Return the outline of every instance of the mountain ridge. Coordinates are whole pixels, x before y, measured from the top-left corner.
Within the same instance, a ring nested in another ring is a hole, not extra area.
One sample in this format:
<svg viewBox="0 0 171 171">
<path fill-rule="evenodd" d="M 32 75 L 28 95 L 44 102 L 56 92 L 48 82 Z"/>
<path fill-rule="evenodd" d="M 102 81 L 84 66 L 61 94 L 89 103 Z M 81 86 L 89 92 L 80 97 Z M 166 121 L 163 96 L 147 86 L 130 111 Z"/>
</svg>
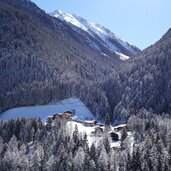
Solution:
<svg viewBox="0 0 171 171">
<path fill-rule="evenodd" d="M 66 13 L 60 10 L 57 10 L 50 14 L 53 16 L 61 20 L 66 22 L 67 24 L 71 26 L 71 28 L 79 32 L 80 30 L 78 29 L 80 29 L 86 32 L 91 36 L 94 38 L 98 39 L 102 45 L 109 49 L 111 51 L 115 53 L 115 52 L 122 53 L 125 55 L 127 55 L 132 56 L 140 52 L 140 51 L 136 46 L 132 45 L 125 41 L 121 39 L 113 33 L 108 29 L 98 24 L 96 24 L 85 19 L 81 17 L 74 14 L 73 15 L 71 14 Z M 103 51 L 99 46 L 97 42 L 95 42 L 91 39 L 92 44 L 90 44 L 91 47 L 103 52 Z"/>
<path fill-rule="evenodd" d="M 113 111 L 113 115 L 115 119 L 121 120 L 139 112 L 140 110 L 144 110 L 151 111 L 158 114 L 166 113 L 170 114 L 171 108 L 170 103 L 171 105 L 171 100 L 170 96 L 171 92 L 170 90 L 171 84 L 170 80 L 171 66 L 171 28 L 162 36 L 162 38 L 153 45 L 142 51 L 138 58 L 134 58 L 130 63 L 126 63 L 125 68 L 116 76 L 113 75 L 109 77 L 106 83 L 104 81 L 103 85 L 108 99 L 110 104 L 114 104 L 112 109 Z M 116 96 L 112 97 L 111 91 Z"/>
</svg>

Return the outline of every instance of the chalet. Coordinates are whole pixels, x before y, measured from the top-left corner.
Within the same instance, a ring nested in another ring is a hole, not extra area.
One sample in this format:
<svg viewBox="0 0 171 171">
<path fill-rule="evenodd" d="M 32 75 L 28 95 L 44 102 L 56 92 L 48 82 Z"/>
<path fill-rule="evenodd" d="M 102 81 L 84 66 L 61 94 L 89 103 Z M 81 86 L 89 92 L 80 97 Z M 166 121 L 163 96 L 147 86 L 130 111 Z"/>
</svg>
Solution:
<svg viewBox="0 0 171 171">
<path fill-rule="evenodd" d="M 62 118 L 61 116 L 63 115 L 60 113 L 55 114 L 47 117 L 49 118 L 47 119 L 51 119 L 52 120 Z"/>
<path fill-rule="evenodd" d="M 63 113 L 59 113 L 49 116 L 48 115 L 48 119 L 54 120 L 55 119 L 61 119 L 68 120 L 72 119 L 72 118 L 74 115 L 72 111 L 66 111 Z"/>
<path fill-rule="evenodd" d="M 96 124 L 101 127 L 104 127 L 105 125 L 101 123 Z"/>
<path fill-rule="evenodd" d="M 124 128 L 127 132 L 131 132 L 132 130 L 132 126 L 128 124 L 124 124 L 114 127 L 114 131 L 118 131 L 117 132 L 122 130 Z"/>
<path fill-rule="evenodd" d="M 125 126 L 126 131 L 128 132 L 132 132 L 133 130 L 132 126 L 128 124 Z"/>
<path fill-rule="evenodd" d="M 91 127 L 95 126 L 97 123 L 97 121 L 95 120 L 91 120 L 93 121 L 84 121 L 84 126 Z"/>
<path fill-rule="evenodd" d="M 54 118 L 52 119 L 61 119 L 62 118 L 62 114 L 60 113 L 55 114 L 53 116 Z"/>
<path fill-rule="evenodd" d="M 53 116 L 48 116 L 48 119 L 53 120 L 54 116 L 52 115 Z"/>
<path fill-rule="evenodd" d="M 104 128 L 99 126 L 96 126 L 95 129 L 95 133 L 98 134 L 103 134 L 104 132 Z"/>
<path fill-rule="evenodd" d="M 65 112 L 64 110 L 64 113 L 68 113 L 69 114 L 74 115 L 74 112 L 70 110 L 66 110 Z"/>
<path fill-rule="evenodd" d="M 84 121 L 73 118 L 72 121 L 79 123 L 84 124 Z"/>
<path fill-rule="evenodd" d="M 116 132 L 112 131 L 108 133 L 110 134 L 109 135 L 112 139 L 112 141 L 119 141 L 119 136 Z"/>
<path fill-rule="evenodd" d="M 61 116 L 62 119 L 67 120 L 71 120 L 74 115 L 72 114 L 74 113 L 70 113 L 64 112 Z"/>
</svg>

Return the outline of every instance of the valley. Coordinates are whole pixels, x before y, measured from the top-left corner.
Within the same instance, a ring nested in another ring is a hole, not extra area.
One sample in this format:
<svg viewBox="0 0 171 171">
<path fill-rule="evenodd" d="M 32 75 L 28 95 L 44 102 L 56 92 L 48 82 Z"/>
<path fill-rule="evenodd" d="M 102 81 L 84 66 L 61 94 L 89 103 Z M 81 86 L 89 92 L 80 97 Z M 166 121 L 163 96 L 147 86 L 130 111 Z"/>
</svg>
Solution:
<svg viewBox="0 0 171 171">
<path fill-rule="evenodd" d="M 171 165 L 171 61 L 171 30 L 168 26 L 163 35 L 157 42 L 142 50 L 125 40 L 102 25 L 78 15 L 58 10 L 57 5 L 65 1 L 56 2 L 57 7 L 51 11 L 46 11 L 38 7 L 33 0 L 0 0 L 0 127 L 0 171 L 77 171 L 170 171 Z M 138 19 L 134 22 L 131 31 L 128 27 L 137 14 L 130 18 L 126 18 L 136 10 L 131 7 L 131 13 L 127 13 L 122 19 L 127 22 L 120 21 L 120 17 L 125 11 L 119 10 L 120 14 L 115 18 L 116 9 L 112 8 L 112 12 L 105 20 L 118 27 L 118 23 L 122 24 L 121 30 L 129 34 L 130 40 L 138 36 L 134 33 L 140 29 L 137 23 L 142 20 Z M 143 44 L 157 33 L 158 27 L 150 31 L 150 37 L 145 36 L 145 28 L 143 32 L 144 39 L 139 41 Z M 163 15 L 165 10 L 152 17 L 154 22 L 157 17 L 157 23 L 166 22 L 163 18 L 159 21 L 158 15 Z M 107 9 L 102 15 L 101 20 L 108 11 Z M 99 0 L 94 9 L 98 6 Z M 95 9 L 93 13 L 97 15 Z"/>
</svg>

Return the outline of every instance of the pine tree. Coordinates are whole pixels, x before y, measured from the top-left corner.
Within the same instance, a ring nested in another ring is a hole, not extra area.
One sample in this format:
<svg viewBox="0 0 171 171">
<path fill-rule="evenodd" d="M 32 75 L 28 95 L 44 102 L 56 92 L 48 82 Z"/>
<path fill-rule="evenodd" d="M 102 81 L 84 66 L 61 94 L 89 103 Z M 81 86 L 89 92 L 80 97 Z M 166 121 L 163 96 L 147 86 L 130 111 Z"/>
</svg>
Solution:
<svg viewBox="0 0 171 171">
<path fill-rule="evenodd" d="M 128 134 L 125 128 L 124 127 L 121 131 L 121 141 L 124 141 L 125 139 L 128 135 Z"/>
<path fill-rule="evenodd" d="M 171 142 L 168 147 L 168 165 L 171 166 Z"/>
<path fill-rule="evenodd" d="M 97 163 L 97 155 L 96 148 L 94 143 L 92 143 L 92 146 L 91 144 L 89 155 L 90 155 L 90 159 L 94 160 L 95 163 Z"/>
<path fill-rule="evenodd" d="M 84 151 L 82 147 L 78 147 L 80 148 L 78 149 L 75 156 L 73 160 L 74 161 L 74 165 L 77 169 L 78 170 L 83 170 L 84 167 L 85 155 Z"/>
<path fill-rule="evenodd" d="M 136 148 L 134 148 L 133 154 L 130 166 L 131 170 L 134 171 L 141 170 L 141 161 L 139 152 L 139 148 L 134 149 Z"/>
<path fill-rule="evenodd" d="M 46 128 L 49 132 L 51 129 L 52 123 L 53 123 L 51 118 L 48 118 L 47 121 Z"/>
<path fill-rule="evenodd" d="M 111 149 L 110 147 L 110 143 L 108 137 L 106 136 L 104 140 L 104 146 L 105 148 L 107 153 L 109 154 Z"/>
<path fill-rule="evenodd" d="M 107 113 L 105 117 L 105 130 L 108 131 L 110 130 L 110 115 Z"/>
<path fill-rule="evenodd" d="M 79 140 L 78 127 L 79 126 L 75 125 L 75 129 L 73 133 L 73 140 L 75 144 L 76 149 L 79 145 Z"/>
<path fill-rule="evenodd" d="M 100 155 L 98 159 L 98 166 L 99 170 L 105 170 L 105 171 L 109 170 L 109 161 L 107 153 L 103 145 L 102 147 L 102 151 L 101 149 Z"/>
<path fill-rule="evenodd" d="M 126 166 L 126 170 L 130 171 L 131 169 L 131 164 L 132 160 L 131 162 L 131 157 L 129 153 L 128 154 Z"/>
<path fill-rule="evenodd" d="M 107 113 L 105 117 L 105 126 L 110 126 L 110 115 Z"/>
</svg>

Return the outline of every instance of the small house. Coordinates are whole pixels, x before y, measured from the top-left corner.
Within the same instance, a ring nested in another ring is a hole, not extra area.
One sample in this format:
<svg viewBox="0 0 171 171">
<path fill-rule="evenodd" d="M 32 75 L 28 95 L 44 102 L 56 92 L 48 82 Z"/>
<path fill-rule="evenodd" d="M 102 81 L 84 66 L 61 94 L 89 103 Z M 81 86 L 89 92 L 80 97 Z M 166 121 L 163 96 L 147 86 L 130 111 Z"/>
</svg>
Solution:
<svg viewBox="0 0 171 171">
<path fill-rule="evenodd" d="M 97 121 L 95 120 L 91 120 L 93 121 L 84 121 L 84 126 L 92 127 L 96 125 L 97 123 Z"/>
<path fill-rule="evenodd" d="M 64 113 L 58 113 L 51 116 L 48 116 L 48 118 L 52 120 L 56 119 L 60 119 L 69 120 L 73 117 L 73 113 L 72 113 L 68 111 L 69 112 L 68 114 L 66 110 Z"/>
<path fill-rule="evenodd" d="M 66 110 L 65 112 L 64 110 L 64 113 L 68 113 L 69 114 L 74 115 L 74 112 L 70 110 Z"/>
<path fill-rule="evenodd" d="M 104 133 L 104 128 L 100 127 L 101 126 L 96 126 L 95 129 L 95 133 L 99 135 Z"/>
<path fill-rule="evenodd" d="M 60 113 L 56 113 L 58 114 L 54 114 L 53 117 L 54 117 L 53 120 L 56 119 L 61 119 L 62 118 L 62 114 Z"/>
<path fill-rule="evenodd" d="M 65 112 L 61 115 L 62 119 L 67 120 L 68 120 L 72 119 L 73 115 L 73 113 L 69 113 Z"/>
<path fill-rule="evenodd" d="M 125 128 L 127 132 L 131 132 L 133 129 L 131 125 L 127 124 L 126 124 Z"/>
<path fill-rule="evenodd" d="M 119 135 L 115 132 L 111 131 L 110 133 L 109 131 L 109 136 L 111 137 L 112 141 L 119 141 Z"/>
<path fill-rule="evenodd" d="M 49 118 L 47 119 L 53 120 L 54 116 L 52 115 L 47 117 Z"/>
<path fill-rule="evenodd" d="M 79 123 L 84 124 L 84 121 L 73 118 L 72 121 Z"/>
<path fill-rule="evenodd" d="M 132 126 L 128 124 L 124 124 L 114 127 L 114 131 L 120 132 L 118 131 L 120 131 L 124 128 L 127 132 L 131 132 L 132 130 Z"/>
<path fill-rule="evenodd" d="M 61 119 L 61 113 L 56 113 L 58 114 L 53 114 L 55 115 L 48 116 L 48 119 L 54 120 L 55 119 Z"/>
<path fill-rule="evenodd" d="M 106 126 L 104 124 L 100 123 L 98 123 L 98 126 L 102 127 Z"/>
</svg>

